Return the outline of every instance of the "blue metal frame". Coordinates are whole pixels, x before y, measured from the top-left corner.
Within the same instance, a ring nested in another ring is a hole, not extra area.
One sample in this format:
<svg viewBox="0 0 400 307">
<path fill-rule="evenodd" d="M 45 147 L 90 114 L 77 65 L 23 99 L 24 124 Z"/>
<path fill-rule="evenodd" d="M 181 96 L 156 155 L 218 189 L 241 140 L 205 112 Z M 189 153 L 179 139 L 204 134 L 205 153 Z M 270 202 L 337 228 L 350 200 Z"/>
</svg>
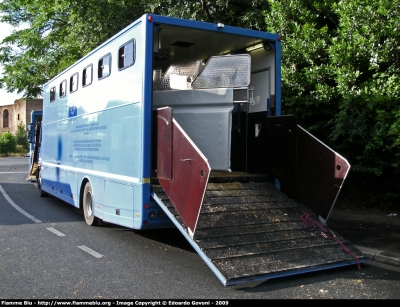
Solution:
<svg viewBox="0 0 400 307">
<path fill-rule="evenodd" d="M 152 141 L 151 143 L 152 135 L 152 82 L 145 82 L 143 84 L 143 91 L 144 95 L 142 112 L 143 118 L 143 133 L 142 137 L 143 141 L 142 166 L 143 166 L 142 173 L 142 178 L 145 180 L 143 188 L 147 198 L 144 202 L 150 202 L 150 194 L 152 150 Z M 144 15 L 142 18 L 145 31 L 145 47 L 144 60 L 146 64 L 144 71 L 144 80 L 152 80 L 153 66 L 153 36 L 154 34 L 152 22 L 148 20 L 148 16 Z"/>
<path fill-rule="evenodd" d="M 34 124 L 33 128 L 34 127 L 36 130 L 36 124 L 35 126 L 36 120 L 36 118 L 39 116 L 43 117 L 43 111 L 41 110 L 34 110 L 31 112 L 30 119 L 30 124 Z M 33 160 L 33 152 L 35 148 L 35 143 L 30 143 L 29 146 L 30 150 L 29 163 L 29 168 L 33 167 L 32 166 Z M 40 131 L 38 132 L 39 134 L 40 132 Z M 35 132 L 36 134 L 36 131 L 34 131 Z"/>
<path fill-rule="evenodd" d="M 223 27 L 219 27 L 218 24 L 209 23 L 200 21 L 189 20 L 165 16 L 148 14 L 147 16 L 151 16 L 154 24 L 158 23 L 163 24 L 193 28 L 199 29 L 201 30 L 216 31 L 224 33 L 237 34 L 235 35 L 254 37 L 265 39 L 265 40 L 278 41 L 279 35 L 266 32 L 259 31 L 242 28 L 233 27 L 224 25 Z"/>
<path fill-rule="evenodd" d="M 146 18 L 151 16 L 153 24 L 166 24 L 185 27 L 194 28 L 203 30 L 214 31 L 242 36 L 254 37 L 274 42 L 275 48 L 275 94 L 276 112 L 276 116 L 281 115 L 281 35 L 272 33 L 253 30 L 228 26 L 219 27 L 218 24 L 214 24 L 205 22 L 181 19 L 177 18 L 157 15 L 148 14 Z"/>
<path fill-rule="evenodd" d="M 280 36 L 278 36 L 276 41 L 275 58 L 275 96 L 276 108 L 275 112 L 277 116 L 278 116 L 282 115 L 281 96 L 281 49 Z"/>
</svg>

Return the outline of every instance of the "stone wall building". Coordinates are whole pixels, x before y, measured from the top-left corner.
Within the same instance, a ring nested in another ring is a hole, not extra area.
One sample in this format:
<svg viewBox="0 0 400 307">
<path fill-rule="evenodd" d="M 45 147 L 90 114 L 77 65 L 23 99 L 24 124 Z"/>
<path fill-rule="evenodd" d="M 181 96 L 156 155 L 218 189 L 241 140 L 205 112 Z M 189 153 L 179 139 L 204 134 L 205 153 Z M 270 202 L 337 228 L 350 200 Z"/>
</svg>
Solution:
<svg viewBox="0 0 400 307">
<path fill-rule="evenodd" d="M 43 110 L 43 99 L 33 99 L 31 100 L 19 99 L 15 100 L 13 104 L 0 106 L 0 134 L 7 132 L 11 132 L 14 136 L 18 129 L 18 124 L 22 122 L 25 127 L 30 123 L 30 115 L 33 110 Z"/>
</svg>

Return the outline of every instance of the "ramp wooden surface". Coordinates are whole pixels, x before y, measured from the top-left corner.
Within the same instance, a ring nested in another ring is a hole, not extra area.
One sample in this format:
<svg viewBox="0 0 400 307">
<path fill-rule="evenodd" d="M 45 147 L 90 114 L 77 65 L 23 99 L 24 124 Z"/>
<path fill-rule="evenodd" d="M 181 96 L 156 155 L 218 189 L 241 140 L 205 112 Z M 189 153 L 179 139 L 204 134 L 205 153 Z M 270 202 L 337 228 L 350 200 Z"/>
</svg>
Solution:
<svg viewBox="0 0 400 307">
<path fill-rule="evenodd" d="M 33 162 L 31 167 L 29 171 L 28 176 L 27 175 L 26 180 L 36 180 L 38 168 L 38 164 L 35 162 Z"/>
<path fill-rule="evenodd" d="M 243 173 L 211 172 L 197 226 L 192 243 L 212 265 L 212 269 L 222 275 L 222 282 L 226 285 L 235 284 L 297 274 L 331 268 L 352 265 L 357 269 L 357 263 L 365 262 L 369 259 L 349 242 L 333 231 L 341 241 L 357 259 L 348 253 L 333 239 L 327 240 L 307 228 L 299 217 L 307 210 L 278 190 L 265 176 Z M 181 226 L 182 231 L 187 231 L 186 227 L 168 197 L 155 178 L 153 186 L 153 191 L 162 202 L 161 207 L 169 212 Z"/>
</svg>

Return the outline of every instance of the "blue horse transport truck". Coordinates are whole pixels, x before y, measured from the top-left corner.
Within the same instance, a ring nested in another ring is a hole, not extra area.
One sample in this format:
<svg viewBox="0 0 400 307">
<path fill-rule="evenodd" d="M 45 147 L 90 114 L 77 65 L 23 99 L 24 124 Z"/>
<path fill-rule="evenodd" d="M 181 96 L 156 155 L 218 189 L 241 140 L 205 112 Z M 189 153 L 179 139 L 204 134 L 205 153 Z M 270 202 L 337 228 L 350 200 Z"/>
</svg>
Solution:
<svg viewBox="0 0 400 307">
<path fill-rule="evenodd" d="M 82 210 L 87 224 L 96 225 L 103 221 L 135 229 L 148 229 L 177 227 L 224 286 L 239 284 L 363 263 L 369 259 L 350 243 L 330 229 L 327 222 L 350 167 L 346 160 L 299 126 L 295 115 L 281 115 L 281 35 L 197 21 L 146 14 L 105 42 L 48 82 L 44 88 L 44 102 L 37 176 L 37 184 L 41 196 L 52 195 Z"/>
</svg>

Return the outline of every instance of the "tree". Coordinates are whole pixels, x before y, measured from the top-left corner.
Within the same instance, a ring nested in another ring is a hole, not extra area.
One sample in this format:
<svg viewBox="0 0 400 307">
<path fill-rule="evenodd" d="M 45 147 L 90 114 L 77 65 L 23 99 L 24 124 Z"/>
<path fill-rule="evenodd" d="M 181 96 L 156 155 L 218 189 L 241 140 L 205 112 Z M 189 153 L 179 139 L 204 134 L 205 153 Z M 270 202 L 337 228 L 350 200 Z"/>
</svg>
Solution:
<svg viewBox="0 0 400 307">
<path fill-rule="evenodd" d="M 304 0 L 286 0 L 276 1 L 270 0 L 271 10 L 267 15 L 269 31 L 282 33 L 283 37 L 282 74 L 284 111 L 298 115 L 301 125 L 346 157 L 353 166 L 348 181 L 353 189 L 356 202 L 366 205 L 381 204 L 387 207 L 396 205 L 400 199 L 400 121 L 399 50 L 400 4 L 394 1 L 351 0 L 347 1 L 331 0 L 322 1 Z"/>
<path fill-rule="evenodd" d="M 329 52 L 332 60 L 330 68 L 335 71 L 336 89 L 341 98 L 340 108 L 333 121 L 334 125 L 331 136 L 332 141 L 346 148 L 355 164 L 356 178 L 364 187 L 366 201 L 371 200 L 386 206 L 397 203 L 400 198 L 400 82 L 400 35 L 398 30 L 400 26 L 400 3 L 396 1 L 387 1 L 383 0 L 375 1 L 369 0 L 357 1 L 353 0 L 347 3 L 339 2 L 332 7 L 340 20 L 335 44 L 330 47 Z"/>
<path fill-rule="evenodd" d="M 4 67 L 3 76 L 0 80 L 0 88 L 5 88 L 11 92 L 16 92 L 27 98 L 34 98 L 42 95 L 42 87 L 46 82 L 133 21 L 144 12 L 144 7 L 141 0 L 126 0 L 122 1 L 110 0 L 89 0 L 85 1 L 71 0 L 23 0 L 4 0 L 0 3 L 1 21 L 9 24 L 15 27 L 13 33 L 4 39 L 0 48 L 0 62 Z"/>
<path fill-rule="evenodd" d="M 16 140 L 14 136 L 9 132 L 4 132 L 0 137 L 0 153 L 6 154 L 7 156 L 10 152 L 14 152 L 16 148 Z"/>
<path fill-rule="evenodd" d="M 16 134 L 15 136 L 16 140 L 16 144 L 19 145 L 26 150 L 30 149 L 29 148 L 29 144 L 27 141 L 27 130 L 25 126 L 21 121 L 18 125 Z"/>
<path fill-rule="evenodd" d="M 327 137 L 330 133 L 332 128 L 330 121 L 337 112 L 340 98 L 335 91 L 336 82 L 330 68 L 329 46 L 333 43 L 338 23 L 337 15 L 332 10 L 331 6 L 334 1 L 292 0 L 284 0 L 280 1 L 271 1 L 271 10 L 267 15 L 268 31 L 282 35 L 282 93 L 283 113 L 297 115 L 301 125 L 314 134 L 323 141 L 328 142 Z"/>
<path fill-rule="evenodd" d="M 262 0 L 254 0 L 250 1 L 246 0 L 216 0 L 212 1 L 202 0 L 198 1 L 178 0 L 155 0 L 151 1 L 148 1 L 148 10 L 153 13 L 161 15 L 169 16 L 216 23 L 220 22 L 231 26 L 235 26 L 258 30 L 265 30 L 266 28 L 265 12 L 269 9 L 269 5 L 268 1 Z"/>
</svg>

